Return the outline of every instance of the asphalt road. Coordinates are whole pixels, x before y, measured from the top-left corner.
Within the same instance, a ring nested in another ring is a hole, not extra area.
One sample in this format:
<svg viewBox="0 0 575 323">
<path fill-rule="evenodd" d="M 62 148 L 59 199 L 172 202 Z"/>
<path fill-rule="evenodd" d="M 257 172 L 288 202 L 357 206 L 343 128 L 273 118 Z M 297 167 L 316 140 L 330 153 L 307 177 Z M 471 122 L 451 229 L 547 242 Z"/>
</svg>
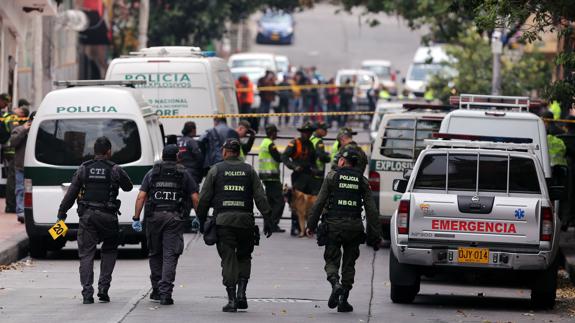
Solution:
<svg viewBox="0 0 575 323">
<path fill-rule="evenodd" d="M 351 68 L 359 68 L 362 60 L 369 59 L 383 59 L 390 60 L 395 67 L 401 71 L 401 77 L 405 75 L 414 55 L 424 31 L 411 31 L 403 20 L 397 17 L 380 14 L 367 16 L 371 18 L 377 18 L 381 25 L 370 27 L 361 15 L 362 11 L 358 8 L 351 14 L 344 12 L 336 13 L 338 7 L 327 4 L 318 4 L 313 8 L 293 15 L 296 23 L 295 30 L 295 40 L 293 45 L 261 45 L 255 44 L 256 22 L 259 15 L 251 16 L 250 24 L 254 40 L 251 51 L 256 52 L 269 52 L 277 54 L 287 55 L 294 66 L 317 66 L 320 72 L 327 77 L 334 76 L 338 69 Z"/>
<path fill-rule="evenodd" d="M 326 307 L 330 289 L 323 270 L 322 249 L 316 246 L 315 241 L 305 238 L 293 238 L 285 234 L 275 234 L 269 239 L 263 238 L 253 255 L 252 277 L 248 287 L 249 310 L 235 314 L 221 313 L 221 307 L 226 303 L 225 290 L 221 283 L 219 260 L 215 247 L 206 246 L 200 236 L 192 234 L 186 235 L 186 250 L 180 259 L 174 294 L 175 306 L 162 306 L 149 300 L 149 271 L 146 260 L 139 257 L 136 250 L 122 249 L 110 291 L 112 302 L 108 304 L 81 305 L 81 300 L 77 258 L 72 245 L 63 251 L 50 254 L 46 260 L 25 260 L 15 265 L 13 269 L 0 272 L 0 322 L 159 322 L 272 322 L 527 322 L 574 322 L 566 308 L 560 304 L 555 311 L 530 311 L 528 291 L 487 287 L 463 287 L 423 281 L 420 295 L 412 305 L 394 305 L 389 298 L 388 263 L 389 249 L 384 249 L 377 252 L 363 245 L 357 265 L 356 281 L 349 300 L 356 307 L 353 313 L 339 313 Z"/>
</svg>

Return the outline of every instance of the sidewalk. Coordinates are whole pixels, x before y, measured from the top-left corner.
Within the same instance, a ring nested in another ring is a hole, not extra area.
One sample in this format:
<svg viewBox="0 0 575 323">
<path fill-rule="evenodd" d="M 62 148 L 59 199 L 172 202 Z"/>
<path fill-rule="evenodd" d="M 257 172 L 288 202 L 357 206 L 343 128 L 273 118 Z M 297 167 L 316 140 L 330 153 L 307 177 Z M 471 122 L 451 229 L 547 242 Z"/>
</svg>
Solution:
<svg viewBox="0 0 575 323">
<path fill-rule="evenodd" d="M 22 258 L 28 254 L 28 237 L 25 229 L 25 225 L 18 222 L 15 214 L 7 214 L 3 212 L 5 207 L 5 200 L 0 198 L 0 266 L 9 264 Z"/>
</svg>

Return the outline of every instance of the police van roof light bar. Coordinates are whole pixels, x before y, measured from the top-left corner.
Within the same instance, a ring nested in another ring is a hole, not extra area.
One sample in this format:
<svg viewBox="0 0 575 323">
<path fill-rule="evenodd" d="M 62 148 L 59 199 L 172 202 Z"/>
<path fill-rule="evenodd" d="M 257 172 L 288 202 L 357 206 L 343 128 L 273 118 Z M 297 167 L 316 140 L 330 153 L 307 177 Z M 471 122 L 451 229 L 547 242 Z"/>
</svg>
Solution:
<svg viewBox="0 0 575 323">
<path fill-rule="evenodd" d="M 424 103 L 403 103 L 402 108 L 408 111 L 421 110 L 432 110 L 447 111 L 451 111 L 455 108 L 449 105 L 443 105 Z"/>
<path fill-rule="evenodd" d="M 54 86 L 61 87 L 68 87 L 66 88 L 81 86 L 123 86 L 135 88 L 135 86 L 140 85 L 145 85 L 147 81 L 145 80 L 57 80 L 53 82 Z"/>
<path fill-rule="evenodd" d="M 493 109 L 516 110 L 520 112 L 527 112 L 531 109 L 542 106 L 542 102 L 539 100 L 532 100 L 528 97 L 518 96 L 501 96 L 489 95 L 467 94 L 462 94 L 459 96 L 451 96 L 449 100 L 450 104 L 454 106 L 459 106 L 459 109 L 470 109 L 474 108 L 479 109 Z"/>
<path fill-rule="evenodd" d="M 424 141 L 428 148 L 449 148 L 472 149 L 494 149 L 508 151 L 524 151 L 532 153 L 536 150 L 539 150 L 539 145 L 531 143 L 527 144 L 523 143 L 508 143 L 502 142 L 480 141 L 458 140 L 450 140 L 426 139 Z"/>
<path fill-rule="evenodd" d="M 485 136 L 473 135 L 461 134 L 439 133 L 435 133 L 431 136 L 436 139 L 457 140 L 477 141 L 481 141 L 501 143 L 529 144 L 534 142 L 531 138 L 509 137 L 495 136 Z"/>
</svg>

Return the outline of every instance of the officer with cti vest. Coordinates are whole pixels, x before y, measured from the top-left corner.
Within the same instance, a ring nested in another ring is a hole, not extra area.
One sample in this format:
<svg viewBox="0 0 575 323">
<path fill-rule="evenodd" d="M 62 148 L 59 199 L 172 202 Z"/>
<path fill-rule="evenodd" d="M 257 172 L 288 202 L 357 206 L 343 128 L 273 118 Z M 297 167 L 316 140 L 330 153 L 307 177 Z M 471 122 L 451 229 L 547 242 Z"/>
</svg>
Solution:
<svg viewBox="0 0 575 323">
<path fill-rule="evenodd" d="M 120 187 L 124 191 L 131 191 L 133 185 L 127 173 L 119 166 L 110 161 L 111 155 L 111 143 L 107 137 L 100 137 L 95 141 L 94 148 L 95 159 L 83 163 L 78 169 L 74 175 L 70 185 L 59 207 L 58 220 L 66 220 L 67 213 L 77 198 L 79 221 L 78 240 L 78 252 L 80 260 L 80 280 L 83 288 L 82 292 L 84 305 L 94 303 L 93 292 L 93 263 L 98 243 L 103 242 L 101 249 L 101 256 L 100 277 L 98 283 L 98 295 L 100 302 L 110 302 L 108 293 L 117 256 L 117 249 L 119 241 L 119 226 L 117 214 L 119 213 L 120 202 L 117 198 Z"/>
<path fill-rule="evenodd" d="M 380 231 L 379 214 L 371 194 L 368 181 L 355 167 L 360 157 L 356 149 L 346 149 L 338 160 L 339 170 L 329 172 L 323 184 L 317 200 L 313 206 L 307 227 L 306 233 L 310 238 L 318 228 L 318 222 L 322 217 L 322 237 L 318 236 L 318 244 L 325 245 L 324 259 L 327 279 L 333 287 L 328 303 L 328 308 L 337 308 L 338 312 L 352 312 L 353 308 L 348 301 L 349 293 L 353 286 L 355 273 L 355 263 L 360 254 L 359 245 L 365 242 L 366 238 L 361 215 L 363 206 L 365 205 L 367 225 L 367 240 L 377 247 L 381 243 Z M 340 264 L 341 266 L 341 283 L 340 280 Z M 325 208 L 326 213 L 322 214 Z"/>
<path fill-rule="evenodd" d="M 331 161 L 330 155 L 326 152 L 324 143 L 323 142 L 323 138 L 327 135 L 328 125 L 323 122 L 318 122 L 316 125 L 316 129 L 314 133 L 310 139 L 314 147 L 316 155 L 316 165 L 317 171 L 314 175 L 313 182 L 313 190 L 312 194 L 316 195 L 318 194 L 324 179 L 325 173 L 325 165 Z"/>
<path fill-rule="evenodd" d="M 223 281 L 228 297 L 228 303 L 222 308 L 222 312 L 235 312 L 239 309 L 247 309 L 246 287 L 251 274 L 251 255 L 257 240 L 259 244 L 259 229 L 255 224 L 253 209 L 254 200 L 257 207 L 264 217 L 264 232 L 268 238 L 272 233 L 271 209 L 267 201 L 262 183 L 254 169 L 240 158 L 241 143 L 236 138 L 229 138 L 222 148 L 224 161 L 216 164 L 211 168 L 206 177 L 201 190 L 197 212 L 201 225 L 199 230 L 203 233 L 203 225 L 207 219 L 209 208 L 213 206 L 216 219 L 217 249 L 221 259 Z"/>
<path fill-rule="evenodd" d="M 188 216 L 190 207 L 187 202 L 190 198 L 195 209 L 198 203 L 198 185 L 182 165 L 176 163 L 179 150 L 178 145 L 173 144 L 164 146 L 162 157 L 162 162 L 157 164 L 145 175 L 136 200 L 133 227 L 135 231 L 142 232 L 142 226 L 140 220 L 140 214 L 145 204 L 146 209 L 145 218 L 147 243 L 150 253 L 149 264 L 151 272 L 150 278 L 152 287 L 151 301 L 159 301 L 161 305 L 170 305 L 174 303 L 172 295 L 178 260 L 184 249 L 183 233 L 185 226 L 185 217 Z"/>
<path fill-rule="evenodd" d="M 278 226 L 282 216 L 285 204 L 283 196 L 283 189 L 280 177 L 280 168 L 281 156 L 274 142 L 277 138 L 278 130 L 276 126 L 272 124 L 268 124 L 265 128 L 266 136 L 260 145 L 258 158 L 259 168 L 258 173 L 265 187 L 266 195 L 269 203 L 272 209 L 272 219 L 273 231 L 282 233 L 286 231 Z"/>
</svg>

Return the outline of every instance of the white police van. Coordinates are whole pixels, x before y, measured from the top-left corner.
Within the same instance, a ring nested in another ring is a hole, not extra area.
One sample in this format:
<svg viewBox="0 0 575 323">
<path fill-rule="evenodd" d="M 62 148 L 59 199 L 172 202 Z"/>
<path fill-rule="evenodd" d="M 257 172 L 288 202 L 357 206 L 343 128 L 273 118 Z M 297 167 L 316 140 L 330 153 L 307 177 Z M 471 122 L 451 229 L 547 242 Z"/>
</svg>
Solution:
<svg viewBox="0 0 575 323">
<path fill-rule="evenodd" d="M 70 230 L 63 239 L 52 240 L 47 230 L 55 223 L 59 206 L 74 174 L 80 164 L 93 157 L 93 146 L 96 139 L 101 136 L 107 136 L 112 144 L 112 160 L 126 170 L 135 185 L 131 192 L 120 191 L 118 198 L 122 201 L 119 218 L 121 233 L 121 243 L 133 244 L 142 242 L 143 251 L 146 249 L 144 234 L 134 232 L 131 227 L 134 205 L 142 179 L 155 162 L 160 160 L 163 147 L 163 138 L 158 117 L 150 106 L 142 97 L 138 90 L 120 85 L 133 85 L 134 82 L 110 81 L 65 81 L 57 84 L 70 87 L 49 92 L 40 105 L 28 136 L 25 159 L 25 222 L 30 244 L 31 255 L 35 257 L 43 257 L 47 250 L 56 250 L 63 247 L 67 240 L 76 240 L 79 219 L 76 210 L 76 203 L 68 212 L 66 223 Z"/>
<path fill-rule="evenodd" d="M 394 190 L 402 194 L 399 206 L 392 219 L 390 265 L 391 299 L 397 303 L 411 303 L 420 290 L 420 276 L 447 273 L 453 278 L 469 274 L 475 277 L 492 277 L 496 275 L 503 277 L 497 283 L 514 284 L 530 288 L 532 304 L 537 307 L 550 308 L 555 304 L 556 290 L 558 241 L 560 224 L 558 218 L 553 211 L 552 202 L 562 194 L 560 187 L 548 187 L 543 169 L 538 156 L 539 145 L 532 143 L 531 139 L 519 138 L 468 136 L 467 140 L 457 140 L 458 136 L 440 133 L 437 137 L 448 140 L 428 140 L 429 145 L 419 156 L 409 178 L 394 180 Z"/>
<path fill-rule="evenodd" d="M 106 74 L 106 80 L 143 80 L 147 82 L 136 86 L 141 90 L 144 97 L 162 119 L 166 135 L 180 135 L 184 124 L 187 120 L 182 116 L 223 113 L 238 114 L 238 109 L 234 79 L 225 61 L 217 57 L 209 57 L 208 52 L 202 52 L 198 47 L 170 46 L 166 47 L 154 47 L 143 49 L 130 55 L 112 60 Z M 197 118 L 192 121 L 196 122 L 198 134 L 214 126 L 211 118 Z"/>
<path fill-rule="evenodd" d="M 402 177 L 405 170 L 413 168 L 414 162 L 421 151 L 425 148 L 424 139 L 430 139 L 439 129 L 444 116 L 453 108 L 448 106 L 414 103 L 404 103 L 402 112 L 384 114 L 374 141 L 372 145 L 372 151 L 369 166 L 369 181 L 373 196 L 379 211 L 384 238 L 389 240 L 389 225 L 391 217 L 398 205 L 401 195 L 392 190 L 393 181 Z"/>
</svg>

